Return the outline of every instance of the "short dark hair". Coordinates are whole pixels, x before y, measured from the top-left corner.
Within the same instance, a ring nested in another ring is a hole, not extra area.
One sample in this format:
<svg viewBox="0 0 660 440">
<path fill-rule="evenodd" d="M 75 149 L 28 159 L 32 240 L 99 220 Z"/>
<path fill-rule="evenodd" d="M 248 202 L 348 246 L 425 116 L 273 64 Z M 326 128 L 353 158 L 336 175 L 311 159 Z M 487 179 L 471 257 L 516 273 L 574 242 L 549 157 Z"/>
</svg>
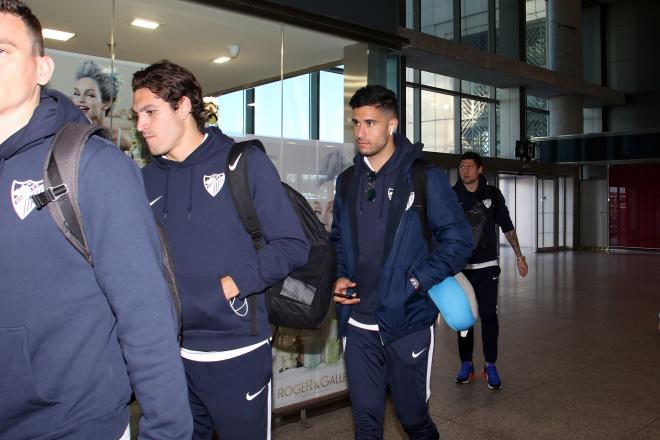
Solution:
<svg viewBox="0 0 660 440">
<path fill-rule="evenodd" d="M 0 13 L 4 13 L 15 16 L 21 19 L 25 25 L 33 41 L 33 48 L 35 55 L 44 56 L 44 43 L 42 33 L 42 27 L 39 21 L 28 6 L 18 0 L 0 0 Z"/>
<path fill-rule="evenodd" d="M 474 161 L 477 168 L 483 167 L 483 160 L 481 156 L 477 153 L 470 151 L 463 153 L 460 157 L 459 162 L 459 166 L 462 161 L 466 160 L 470 160 Z"/>
<path fill-rule="evenodd" d="M 352 109 L 364 106 L 371 106 L 392 112 L 396 115 L 398 115 L 398 109 L 397 98 L 394 92 L 380 85 L 368 85 L 357 90 L 350 100 L 349 103 Z"/>
<path fill-rule="evenodd" d="M 134 92 L 142 88 L 146 88 L 170 104 L 171 108 L 175 110 L 178 108 L 181 98 L 188 97 L 191 103 L 191 113 L 197 124 L 198 128 L 202 129 L 206 120 L 206 116 L 204 112 L 204 105 L 201 85 L 193 74 L 188 69 L 167 60 L 162 60 L 134 74 L 132 82 L 132 88 Z"/>
</svg>

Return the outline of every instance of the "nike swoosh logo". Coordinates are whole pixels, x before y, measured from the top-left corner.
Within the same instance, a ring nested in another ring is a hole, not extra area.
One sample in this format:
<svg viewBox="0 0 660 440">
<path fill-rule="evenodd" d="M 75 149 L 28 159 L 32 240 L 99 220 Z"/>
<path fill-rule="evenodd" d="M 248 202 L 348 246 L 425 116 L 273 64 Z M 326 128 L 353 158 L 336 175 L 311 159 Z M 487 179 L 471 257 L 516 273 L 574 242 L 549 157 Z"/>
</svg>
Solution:
<svg viewBox="0 0 660 440">
<path fill-rule="evenodd" d="M 228 166 L 230 171 L 234 171 L 236 168 L 238 162 L 242 155 L 242 152 L 235 160 L 234 162 L 229 164 L 229 166 Z"/>
<path fill-rule="evenodd" d="M 257 396 L 263 392 L 266 387 L 266 385 L 264 385 L 259 391 L 254 394 L 246 393 L 246 397 L 245 395 L 247 401 L 250 401 L 257 397 Z"/>
<path fill-rule="evenodd" d="M 495 276 L 491 278 L 494 280 L 497 280 L 498 276 Z"/>
<path fill-rule="evenodd" d="M 412 358 L 418 358 L 421 354 L 425 352 L 427 348 L 425 347 L 424 349 L 418 352 L 412 352 Z"/>
<path fill-rule="evenodd" d="M 163 196 L 161 195 L 150 202 L 150 206 L 152 206 L 160 200 Z"/>
</svg>

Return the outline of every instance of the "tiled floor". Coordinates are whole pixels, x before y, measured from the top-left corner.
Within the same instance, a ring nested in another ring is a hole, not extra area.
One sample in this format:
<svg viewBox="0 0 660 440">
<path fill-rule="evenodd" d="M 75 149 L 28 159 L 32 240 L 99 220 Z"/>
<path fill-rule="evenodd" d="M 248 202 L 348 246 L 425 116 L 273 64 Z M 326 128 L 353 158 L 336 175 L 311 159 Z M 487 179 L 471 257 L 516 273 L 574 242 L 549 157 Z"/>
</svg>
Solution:
<svg viewBox="0 0 660 440">
<path fill-rule="evenodd" d="M 432 379 L 431 413 L 444 440 L 459 439 L 660 439 L 660 336 L 658 320 L 660 309 L 660 255 L 620 254 L 565 252 L 539 254 L 527 253 L 531 274 L 525 279 L 516 276 L 511 251 L 503 250 L 499 300 L 500 328 L 500 350 L 498 366 L 504 385 L 500 392 L 489 391 L 483 379 L 460 387 L 452 381 L 459 365 L 455 336 L 443 323 L 437 330 Z M 353 438 L 351 408 L 343 408 L 309 419 L 309 428 L 293 423 L 276 428 L 272 434 L 275 440 L 340 440 Z M 387 414 L 385 440 L 406 439 L 389 404 Z M 480 352 L 480 344 L 476 341 L 475 354 Z M 477 355 L 474 362 L 479 365 L 482 359 Z"/>
</svg>

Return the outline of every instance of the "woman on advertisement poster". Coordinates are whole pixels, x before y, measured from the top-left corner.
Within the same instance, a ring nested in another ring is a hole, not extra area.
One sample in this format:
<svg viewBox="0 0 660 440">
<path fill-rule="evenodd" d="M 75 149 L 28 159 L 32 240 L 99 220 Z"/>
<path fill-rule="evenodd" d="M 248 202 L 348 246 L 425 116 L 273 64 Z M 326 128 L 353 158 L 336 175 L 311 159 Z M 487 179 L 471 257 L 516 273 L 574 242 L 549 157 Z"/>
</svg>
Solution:
<svg viewBox="0 0 660 440">
<path fill-rule="evenodd" d="M 121 84 L 121 77 L 116 73 L 111 73 L 92 60 L 87 60 L 80 65 L 75 76 L 76 80 L 71 98 L 74 103 L 93 124 L 101 125 L 112 129 L 112 140 L 123 151 L 131 151 L 132 145 L 124 130 L 120 127 L 112 126 L 110 120 L 113 108 L 117 98 Z"/>
</svg>

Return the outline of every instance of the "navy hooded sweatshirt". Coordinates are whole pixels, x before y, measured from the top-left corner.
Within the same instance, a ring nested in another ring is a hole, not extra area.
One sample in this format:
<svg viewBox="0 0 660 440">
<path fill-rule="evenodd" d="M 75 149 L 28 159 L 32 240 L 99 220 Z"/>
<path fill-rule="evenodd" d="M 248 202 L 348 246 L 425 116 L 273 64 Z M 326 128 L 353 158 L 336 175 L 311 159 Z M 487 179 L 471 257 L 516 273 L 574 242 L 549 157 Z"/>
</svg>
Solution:
<svg viewBox="0 0 660 440">
<path fill-rule="evenodd" d="M 402 147 L 396 149 L 387 162 L 375 174 L 367 164 L 364 157 L 357 155 L 354 160 L 354 164 L 358 179 L 357 210 L 358 267 L 356 273 L 355 281 L 357 285 L 356 291 L 361 301 L 354 305 L 351 313 L 351 317 L 363 324 L 376 324 L 374 313 L 378 305 L 377 296 L 379 274 L 383 258 L 385 240 L 386 224 L 394 186 L 401 171 L 401 165 L 406 154 L 410 156 L 413 151 Z M 371 201 L 367 192 L 368 186 L 372 188 L 374 197 Z"/>
<path fill-rule="evenodd" d="M 203 143 L 183 161 L 179 162 L 157 156 L 143 171 L 146 189 L 155 216 L 162 226 L 171 248 L 177 280 L 180 289 L 182 309 L 182 346 L 187 349 L 202 351 L 223 351 L 247 346 L 270 337 L 270 329 L 263 295 L 257 295 L 257 335 L 251 335 L 248 296 L 261 293 L 269 286 L 284 279 L 291 271 L 304 264 L 308 260 L 309 246 L 299 221 L 281 184 L 277 171 L 266 154 L 251 148 L 241 160 L 248 160 L 248 177 L 249 189 L 266 244 L 257 255 L 251 240 L 239 218 L 225 176 L 228 153 L 234 141 L 214 126 L 204 130 L 208 135 Z M 231 276 L 240 291 L 238 298 L 230 302 L 225 299 L 219 280 L 226 275 Z"/>
<path fill-rule="evenodd" d="M 498 188 L 487 184 L 486 178 L 482 175 L 479 176 L 479 183 L 476 191 L 470 192 L 463 183 L 459 175 L 457 180 L 453 188 L 457 195 L 459 202 L 466 213 L 469 209 L 478 204 L 485 214 L 486 218 L 477 246 L 474 250 L 468 264 L 476 264 L 496 260 L 498 251 L 497 247 L 498 241 L 497 224 L 501 227 L 503 233 L 506 233 L 514 229 L 504 197 Z"/>
<path fill-rule="evenodd" d="M 87 143 L 81 159 L 79 201 L 84 229 L 94 262 L 93 267 L 80 255 L 57 228 L 48 209 L 37 210 L 28 196 L 41 191 L 45 157 L 54 135 L 68 121 L 86 122 L 85 118 L 66 96 L 54 91 L 42 91 L 40 103 L 26 126 L 0 144 L 0 244 L 0 363 L 0 439 L 119 439 L 129 422 L 128 402 L 133 388 L 144 416 L 140 422 L 140 439 L 190 439 L 192 428 L 185 378 L 178 350 L 176 325 L 162 266 L 161 248 L 138 169 L 134 163 L 109 142 L 95 137 Z"/>
<path fill-rule="evenodd" d="M 354 161 L 356 168 L 345 195 L 339 191 L 335 193 L 331 237 L 335 245 L 337 256 L 337 276 L 359 281 L 355 289 L 361 299 L 366 296 L 365 307 L 358 308 L 353 305 L 337 305 L 339 335 L 344 337 L 349 316 L 363 323 L 377 322 L 383 344 L 431 325 L 439 312 L 425 291 L 449 276 L 457 273 L 464 267 L 472 250 L 473 242 L 470 228 L 445 175 L 439 168 L 430 166 L 426 167 L 427 218 L 433 241 L 431 251 L 423 234 L 418 212 L 411 209 L 415 198 L 412 180 L 412 163 L 422 156 L 422 144 L 413 145 L 403 136 L 394 134 L 396 152 L 377 174 L 375 183 L 376 197 L 372 203 L 365 199 L 368 177 L 362 165 L 363 157 L 357 154 Z M 412 276 L 418 279 L 421 288 L 417 291 L 409 281 Z M 342 188 L 341 180 L 346 174 L 341 174 L 337 179 L 336 188 Z"/>
</svg>

